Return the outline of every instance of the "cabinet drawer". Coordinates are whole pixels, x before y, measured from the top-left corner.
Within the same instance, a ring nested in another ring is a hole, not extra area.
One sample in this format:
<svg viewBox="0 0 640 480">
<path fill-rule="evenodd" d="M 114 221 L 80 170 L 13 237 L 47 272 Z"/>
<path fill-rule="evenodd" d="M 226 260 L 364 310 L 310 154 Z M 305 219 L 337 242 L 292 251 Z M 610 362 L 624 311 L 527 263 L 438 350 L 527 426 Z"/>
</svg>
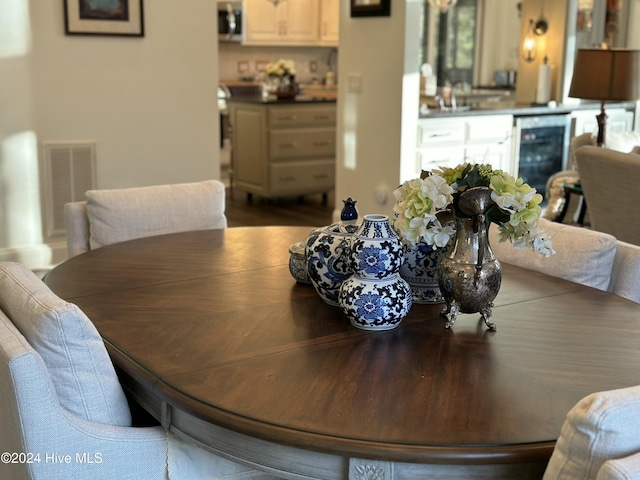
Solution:
<svg viewBox="0 0 640 480">
<path fill-rule="evenodd" d="M 419 146 L 427 146 L 448 143 L 455 144 L 464 142 L 466 137 L 466 123 L 463 118 L 432 118 L 434 119 L 422 120 L 419 122 L 418 141 Z"/>
<path fill-rule="evenodd" d="M 336 132 L 332 127 L 327 129 L 308 129 L 286 130 L 275 130 L 270 132 L 269 137 L 269 153 L 271 159 L 281 159 L 307 157 L 331 157 L 335 155 L 335 142 Z"/>
<path fill-rule="evenodd" d="M 505 141 L 511 138 L 513 127 L 513 117 L 510 115 L 498 115 L 494 116 L 480 116 L 467 119 L 468 125 L 468 136 L 467 140 L 470 142 Z"/>
<path fill-rule="evenodd" d="M 335 162 L 332 160 L 318 160 L 316 161 L 290 162 L 279 164 L 271 164 L 270 169 L 270 191 L 274 194 L 299 194 L 329 191 L 334 188 L 335 180 Z"/>
<path fill-rule="evenodd" d="M 303 107 L 287 108 L 269 108 L 268 120 L 270 128 L 282 128 L 306 126 L 332 126 L 336 124 L 336 111 L 335 106 L 322 108 L 307 108 Z"/>
<path fill-rule="evenodd" d="M 419 174 L 421 170 L 427 170 L 429 171 L 443 167 L 454 167 L 465 162 L 465 149 L 463 145 L 455 146 L 438 148 L 418 149 L 417 154 L 417 173 Z"/>
</svg>

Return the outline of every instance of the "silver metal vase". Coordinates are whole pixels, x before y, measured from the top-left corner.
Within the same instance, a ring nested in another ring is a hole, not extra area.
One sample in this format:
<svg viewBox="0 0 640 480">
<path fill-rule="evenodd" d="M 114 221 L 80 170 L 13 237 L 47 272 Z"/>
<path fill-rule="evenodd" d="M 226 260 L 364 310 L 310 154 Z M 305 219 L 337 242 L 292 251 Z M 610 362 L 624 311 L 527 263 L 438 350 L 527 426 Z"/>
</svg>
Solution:
<svg viewBox="0 0 640 480">
<path fill-rule="evenodd" d="M 484 215 L 490 206 L 490 193 L 483 187 L 474 187 L 477 189 L 464 203 L 461 195 L 460 207 L 464 213 L 470 213 L 470 217 L 456 217 L 456 235 L 453 247 L 449 253 L 441 258 L 438 271 L 440 290 L 446 302 L 446 307 L 443 313 L 447 320 L 445 327 L 450 328 L 454 323 L 459 313 L 480 313 L 489 330 L 496 331 L 496 326 L 491 320 L 493 301 L 499 292 L 502 276 L 500 263 L 495 257 L 490 247 L 487 233 L 489 229 Z M 468 200 L 471 205 L 465 205 Z"/>
</svg>

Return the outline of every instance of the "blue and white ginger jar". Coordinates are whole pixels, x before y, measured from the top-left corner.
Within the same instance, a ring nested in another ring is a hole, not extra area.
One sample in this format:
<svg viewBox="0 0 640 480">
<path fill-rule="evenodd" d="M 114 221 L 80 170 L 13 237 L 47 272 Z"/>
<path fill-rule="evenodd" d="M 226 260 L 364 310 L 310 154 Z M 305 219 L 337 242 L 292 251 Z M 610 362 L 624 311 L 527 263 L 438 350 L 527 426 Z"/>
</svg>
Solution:
<svg viewBox="0 0 640 480">
<path fill-rule="evenodd" d="M 306 242 L 305 253 L 309 280 L 325 303 L 334 306 L 338 306 L 338 292 L 343 282 L 353 274 L 350 257 L 351 241 L 353 234 L 357 229 L 358 225 L 340 222 L 324 227 L 313 229 Z"/>
<path fill-rule="evenodd" d="M 412 303 L 412 294 L 410 285 L 397 274 L 404 261 L 402 242 L 396 232 L 391 227 L 386 215 L 366 215 L 362 224 L 353 236 L 351 252 L 353 275 L 342 283 L 339 294 L 339 305 L 354 327 L 366 330 L 388 330 L 397 327 L 410 310 Z"/>
</svg>

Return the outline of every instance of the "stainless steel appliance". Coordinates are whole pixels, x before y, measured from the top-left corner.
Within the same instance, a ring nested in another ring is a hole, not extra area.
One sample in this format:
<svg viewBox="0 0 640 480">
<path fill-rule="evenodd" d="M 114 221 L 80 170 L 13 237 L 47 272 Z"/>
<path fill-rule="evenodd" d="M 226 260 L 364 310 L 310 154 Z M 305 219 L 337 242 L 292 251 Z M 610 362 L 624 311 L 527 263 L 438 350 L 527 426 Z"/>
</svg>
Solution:
<svg viewBox="0 0 640 480">
<path fill-rule="evenodd" d="M 224 42 L 241 42 L 242 38 L 243 2 L 239 1 L 217 1 L 218 25 L 218 40 Z"/>
<path fill-rule="evenodd" d="M 516 117 L 515 121 L 516 131 L 516 157 L 518 161 L 518 176 L 522 177 L 524 181 L 536 189 L 540 194 L 545 195 L 547 179 L 554 173 L 566 169 L 569 152 L 571 117 L 569 114 L 543 115 Z"/>
</svg>

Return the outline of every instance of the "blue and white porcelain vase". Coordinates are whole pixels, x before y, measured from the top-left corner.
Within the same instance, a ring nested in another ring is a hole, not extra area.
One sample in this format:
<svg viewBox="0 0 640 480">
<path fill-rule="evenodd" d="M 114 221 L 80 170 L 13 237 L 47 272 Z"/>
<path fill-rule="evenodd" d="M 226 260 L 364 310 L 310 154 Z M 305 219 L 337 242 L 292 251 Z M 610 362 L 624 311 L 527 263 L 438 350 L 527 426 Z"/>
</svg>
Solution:
<svg viewBox="0 0 640 480">
<path fill-rule="evenodd" d="M 334 306 L 339 306 L 338 297 L 340 287 L 345 280 L 352 276 L 353 272 L 352 263 L 350 257 L 352 237 L 358 228 L 355 201 L 350 198 L 343 201 L 345 205 L 341 214 L 341 221 L 330 225 L 312 230 L 306 242 L 305 253 L 308 279 L 325 303 Z"/>
<path fill-rule="evenodd" d="M 342 283 L 339 293 L 339 303 L 342 310 L 349 319 L 352 325 L 360 329 L 377 331 L 395 329 L 408 313 L 412 304 L 412 292 L 407 282 L 401 278 L 398 272 L 404 260 L 402 243 L 396 232 L 391 227 L 386 215 L 366 215 L 362 224 L 354 234 L 350 253 L 353 275 Z"/>
<path fill-rule="evenodd" d="M 444 298 L 440 290 L 438 282 L 438 265 L 441 258 L 449 249 L 449 244 L 443 248 L 436 248 L 423 242 L 419 242 L 413 245 L 404 244 L 404 254 L 405 260 L 399 271 L 401 277 L 407 281 L 411 288 L 413 297 L 413 303 L 422 304 L 438 304 L 444 302 Z"/>
</svg>

